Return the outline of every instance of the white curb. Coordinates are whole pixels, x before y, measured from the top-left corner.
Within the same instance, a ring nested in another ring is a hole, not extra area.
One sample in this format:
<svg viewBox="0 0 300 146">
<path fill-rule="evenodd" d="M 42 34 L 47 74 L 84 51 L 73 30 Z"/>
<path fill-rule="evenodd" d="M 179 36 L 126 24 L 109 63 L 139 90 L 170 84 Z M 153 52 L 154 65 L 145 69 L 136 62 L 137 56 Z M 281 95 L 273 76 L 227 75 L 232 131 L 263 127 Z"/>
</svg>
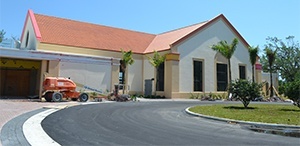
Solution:
<svg viewBox="0 0 300 146">
<path fill-rule="evenodd" d="M 37 114 L 31 117 L 23 123 L 23 133 L 30 145 L 35 146 L 45 145 L 50 146 L 60 146 L 60 144 L 59 144 L 52 139 L 43 129 L 41 125 L 42 120 L 47 116 L 59 110 L 57 109 L 50 109 L 43 112 Z"/>
</svg>

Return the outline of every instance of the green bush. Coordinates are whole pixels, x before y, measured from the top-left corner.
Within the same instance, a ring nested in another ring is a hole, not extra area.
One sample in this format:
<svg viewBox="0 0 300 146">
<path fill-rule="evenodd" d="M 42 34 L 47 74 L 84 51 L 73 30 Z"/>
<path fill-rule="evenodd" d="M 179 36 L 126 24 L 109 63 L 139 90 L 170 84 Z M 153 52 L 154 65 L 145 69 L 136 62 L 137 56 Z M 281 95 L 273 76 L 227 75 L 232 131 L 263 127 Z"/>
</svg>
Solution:
<svg viewBox="0 0 300 146">
<path fill-rule="evenodd" d="M 196 94 L 190 93 L 191 94 L 190 99 L 200 99 L 201 95 L 200 97 L 200 93 L 194 93 Z"/>
<path fill-rule="evenodd" d="M 283 91 L 285 95 L 286 96 L 294 102 L 293 104 L 298 107 L 300 108 L 300 80 L 295 81 L 291 82 L 285 84 L 283 87 Z"/>
<path fill-rule="evenodd" d="M 232 82 L 230 87 L 229 88 L 230 93 L 232 94 L 232 98 L 235 99 L 240 100 L 243 104 L 245 108 L 247 108 L 250 102 L 256 98 L 261 96 L 260 93 L 262 86 L 262 84 L 260 84 L 246 80 L 242 79 L 238 79 Z"/>
<path fill-rule="evenodd" d="M 147 95 L 149 96 L 144 96 L 144 98 L 151 99 L 165 99 L 165 96 L 155 95 Z"/>
</svg>

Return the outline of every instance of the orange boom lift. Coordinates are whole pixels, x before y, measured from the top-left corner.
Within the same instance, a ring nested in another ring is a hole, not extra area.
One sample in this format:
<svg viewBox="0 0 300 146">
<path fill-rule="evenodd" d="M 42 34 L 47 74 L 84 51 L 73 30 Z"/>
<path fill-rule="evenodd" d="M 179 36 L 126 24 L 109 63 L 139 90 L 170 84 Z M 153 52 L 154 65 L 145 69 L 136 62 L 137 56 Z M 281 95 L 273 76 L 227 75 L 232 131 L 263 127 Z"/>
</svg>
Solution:
<svg viewBox="0 0 300 146">
<path fill-rule="evenodd" d="M 72 80 L 68 78 L 56 77 L 46 77 L 44 81 L 43 82 L 43 96 L 47 102 L 52 102 L 50 101 L 58 102 L 62 100 L 62 98 L 70 98 L 74 101 L 77 101 L 78 99 L 82 102 L 86 102 L 87 101 L 89 97 L 88 94 L 84 93 L 79 93 L 81 92 L 76 91 L 76 85 Z"/>
</svg>

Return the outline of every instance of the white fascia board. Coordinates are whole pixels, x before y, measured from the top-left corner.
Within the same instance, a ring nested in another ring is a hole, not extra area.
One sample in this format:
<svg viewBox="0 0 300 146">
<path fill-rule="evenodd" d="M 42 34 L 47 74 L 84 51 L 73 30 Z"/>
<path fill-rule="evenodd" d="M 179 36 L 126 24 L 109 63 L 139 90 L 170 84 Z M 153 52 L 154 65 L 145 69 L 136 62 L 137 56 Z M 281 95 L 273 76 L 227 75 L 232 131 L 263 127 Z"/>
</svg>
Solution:
<svg viewBox="0 0 300 146">
<path fill-rule="evenodd" d="M 70 54 L 62 53 L 48 52 L 44 51 L 26 50 L 12 49 L 11 47 L 10 49 L 4 48 L 0 48 L 0 57 L 15 58 L 25 59 L 38 60 L 55 60 L 67 62 L 76 62 L 80 63 L 97 64 L 110 64 L 114 65 L 112 62 L 113 58 L 96 56 L 87 56 Z"/>
</svg>

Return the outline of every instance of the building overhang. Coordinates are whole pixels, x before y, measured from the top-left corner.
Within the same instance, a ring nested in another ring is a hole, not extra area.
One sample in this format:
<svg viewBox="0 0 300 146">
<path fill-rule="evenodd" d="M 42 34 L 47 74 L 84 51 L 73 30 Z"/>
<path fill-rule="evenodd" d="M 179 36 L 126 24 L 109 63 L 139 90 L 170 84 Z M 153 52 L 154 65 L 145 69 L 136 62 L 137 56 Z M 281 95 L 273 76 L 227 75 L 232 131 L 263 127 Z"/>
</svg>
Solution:
<svg viewBox="0 0 300 146">
<path fill-rule="evenodd" d="M 108 64 L 115 65 L 114 60 L 119 60 L 119 59 L 108 57 L 92 56 L 80 55 L 63 53 L 49 52 L 45 51 L 29 50 L 23 50 L 11 48 L 4 48 L 0 47 L 0 58 L 15 58 L 20 59 L 39 60 L 54 60 L 68 62 L 80 63 L 97 64 Z"/>
</svg>

